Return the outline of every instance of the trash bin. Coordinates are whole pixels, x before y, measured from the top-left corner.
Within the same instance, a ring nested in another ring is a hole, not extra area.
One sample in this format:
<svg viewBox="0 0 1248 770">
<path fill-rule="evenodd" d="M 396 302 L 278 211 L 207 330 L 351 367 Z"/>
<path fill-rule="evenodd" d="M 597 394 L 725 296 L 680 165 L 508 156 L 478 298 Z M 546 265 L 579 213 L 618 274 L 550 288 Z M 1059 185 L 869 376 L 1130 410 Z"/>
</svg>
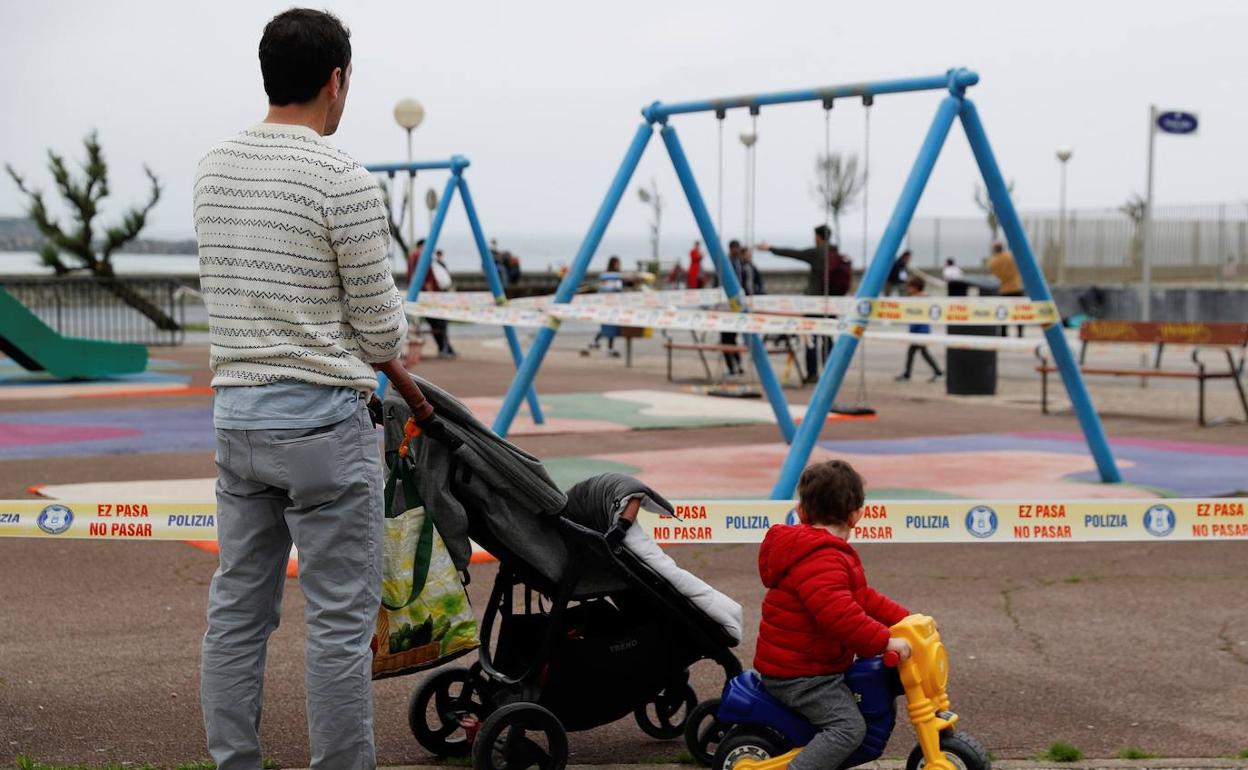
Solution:
<svg viewBox="0 0 1248 770">
<path fill-rule="evenodd" d="M 995 395 L 997 380 L 997 352 L 993 350 L 978 350 L 946 348 L 946 393 L 953 395 Z M 948 296 L 997 296 L 999 284 L 995 279 L 965 277 L 948 281 Z M 951 335 L 999 336 L 1001 326 L 949 325 L 946 330 Z"/>
</svg>

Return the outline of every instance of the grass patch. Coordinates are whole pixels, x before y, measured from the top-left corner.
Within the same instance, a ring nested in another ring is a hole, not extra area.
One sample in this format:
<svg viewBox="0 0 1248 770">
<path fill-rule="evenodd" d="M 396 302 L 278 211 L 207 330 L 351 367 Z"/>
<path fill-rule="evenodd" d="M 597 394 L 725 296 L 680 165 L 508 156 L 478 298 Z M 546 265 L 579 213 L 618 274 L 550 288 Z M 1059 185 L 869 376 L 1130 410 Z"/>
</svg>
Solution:
<svg viewBox="0 0 1248 770">
<path fill-rule="evenodd" d="M 1131 760 L 1149 759 L 1160 758 L 1159 754 L 1137 747 L 1127 747 L 1120 750 L 1117 754 L 1117 758 Z"/>
<path fill-rule="evenodd" d="M 116 763 L 111 763 L 103 765 L 92 766 L 77 764 L 56 765 L 40 762 L 26 755 L 17 755 L 14 762 L 16 770 L 160 770 L 156 766 L 149 763 L 128 766 Z"/>
<path fill-rule="evenodd" d="M 680 751 L 675 758 L 675 763 L 683 765 L 696 765 L 698 764 L 692 755 L 687 751 Z"/>
<path fill-rule="evenodd" d="M 183 330 L 187 332 L 201 332 L 205 333 L 210 331 L 209 324 L 206 322 L 188 322 L 183 324 Z M 189 766 L 196 763 L 185 763 Z M 213 766 L 215 769 L 215 762 Z"/>
<path fill-rule="evenodd" d="M 1234 758 L 1239 759 L 1248 759 L 1248 749 L 1244 749 L 1246 750 L 1242 750 L 1236 754 Z"/>
<path fill-rule="evenodd" d="M 1083 758 L 1083 754 L 1081 750 L 1070 744 L 1058 741 L 1050 744 L 1046 750 L 1040 755 L 1039 759 L 1055 762 L 1066 763 L 1078 761 Z"/>
</svg>

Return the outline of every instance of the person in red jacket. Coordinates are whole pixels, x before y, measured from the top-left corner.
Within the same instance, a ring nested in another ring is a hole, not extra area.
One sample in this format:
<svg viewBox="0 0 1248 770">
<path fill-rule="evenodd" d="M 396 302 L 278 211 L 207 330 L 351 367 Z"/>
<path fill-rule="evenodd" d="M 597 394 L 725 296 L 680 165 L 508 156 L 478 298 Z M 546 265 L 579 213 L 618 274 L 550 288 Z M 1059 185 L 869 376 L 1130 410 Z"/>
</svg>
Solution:
<svg viewBox="0 0 1248 770">
<path fill-rule="evenodd" d="M 759 571 L 766 590 L 754 663 L 768 692 L 811 723 L 819 732 L 788 766 L 793 770 L 838 767 L 862 743 L 867 726 L 842 675 L 856 657 L 870 657 L 893 649 L 904 661 L 911 652 L 906 640 L 890 638 L 889 627 L 909 615 L 905 608 L 868 585 L 861 560 L 847 540 L 863 513 L 864 492 L 862 478 L 847 462 L 835 460 L 808 466 L 799 480 L 798 525 L 774 525 L 767 533 L 759 551 Z"/>
</svg>

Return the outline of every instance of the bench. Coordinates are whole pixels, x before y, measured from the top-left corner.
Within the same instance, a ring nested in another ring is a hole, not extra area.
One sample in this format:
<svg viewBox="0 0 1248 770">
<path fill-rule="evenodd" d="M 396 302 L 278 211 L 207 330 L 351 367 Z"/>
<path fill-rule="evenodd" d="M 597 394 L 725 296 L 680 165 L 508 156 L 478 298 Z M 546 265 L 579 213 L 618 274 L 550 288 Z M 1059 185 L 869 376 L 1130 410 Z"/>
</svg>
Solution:
<svg viewBox="0 0 1248 770">
<path fill-rule="evenodd" d="M 1201 426 L 1207 425 L 1205 403 L 1205 381 L 1212 379 L 1231 379 L 1235 386 L 1246 418 L 1248 420 L 1248 400 L 1240 378 L 1244 369 L 1245 351 L 1248 347 L 1248 324 L 1228 322 L 1184 323 L 1097 320 L 1085 322 L 1080 328 L 1079 367 L 1083 374 L 1123 377 L 1190 379 L 1198 382 L 1198 421 Z M 1093 342 L 1155 346 L 1152 367 L 1121 367 L 1087 366 L 1086 359 L 1089 345 Z M 1166 345 L 1194 345 L 1191 355 L 1192 368 L 1162 368 L 1162 358 Z M 1042 412 L 1048 415 L 1048 374 L 1059 370 L 1050 363 L 1039 348 L 1036 353 L 1041 362 L 1037 369 L 1042 376 Z M 1227 368 L 1210 371 L 1200 356 L 1204 348 L 1219 348 L 1225 356 Z M 1239 348 L 1239 361 L 1234 360 L 1233 348 Z"/>
<path fill-rule="evenodd" d="M 626 355 L 626 368 L 631 368 L 633 355 L 632 343 L 633 339 L 646 337 L 650 334 L 650 330 L 645 327 L 621 326 L 617 326 L 617 336 L 625 339 Z"/>
</svg>

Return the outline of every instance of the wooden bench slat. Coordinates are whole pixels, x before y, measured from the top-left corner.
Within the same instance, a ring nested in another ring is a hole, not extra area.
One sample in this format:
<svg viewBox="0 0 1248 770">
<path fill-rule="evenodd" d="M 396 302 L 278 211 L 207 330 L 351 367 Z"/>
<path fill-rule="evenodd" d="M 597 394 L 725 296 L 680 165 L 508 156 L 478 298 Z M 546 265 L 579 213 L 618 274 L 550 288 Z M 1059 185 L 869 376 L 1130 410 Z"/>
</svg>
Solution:
<svg viewBox="0 0 1248 770">
<path fill-rule="evenodd" d="M 1084 374 L 1141 377 L 1197 378 L 1201 376 L 1198 371 L 1159 370 L 1155 369 L 1118 369 L 1081 367 L 1080 372 Z M 1046 366 L 1044 367 L 1037 367 L 1036 372 L 1046 373 L 1059 372 L 1058 368 L 1054 366 Z M 1203 376 L 1207 379 L 1219 377 L 1217 373 L 1207 373 Z"/>
<path fill-rule="evenodd" d="M 1085 342 L 1112 342 L 1134 344 L 1161 344 L 1211 346 L 1248 346 L 1248 324 L 1233 322 L 1144 322 L 1113 320 L 1091 320 L 1080 326 L 1080 339 Z"/>
</svg>

